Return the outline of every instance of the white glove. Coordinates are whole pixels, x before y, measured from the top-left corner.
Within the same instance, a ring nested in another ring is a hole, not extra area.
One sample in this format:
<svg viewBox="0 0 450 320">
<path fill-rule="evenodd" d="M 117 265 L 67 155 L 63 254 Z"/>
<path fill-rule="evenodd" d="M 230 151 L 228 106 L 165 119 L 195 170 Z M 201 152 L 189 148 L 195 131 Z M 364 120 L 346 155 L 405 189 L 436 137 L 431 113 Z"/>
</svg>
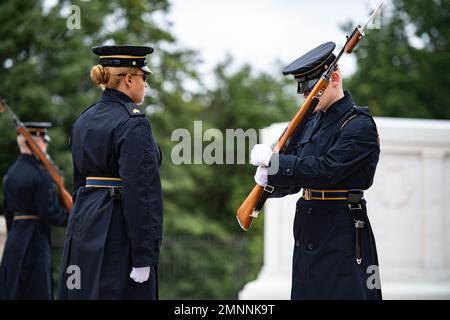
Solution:
<svg viewBox="0 0 450 320">
<path fill-rule="evenodd" d="M 266 167 L 259 166 L 256 171 L 256 173 L 254 177 L 255 182 L 259 185 L 263 187 L 265 187 L 268 183 L 268 168 Z"/>
<path fill-rule="evenodd" d="M 272 154 L 272 150 L 269 146 L 262 144 L 256 144 L 253 148 L 251 152 L 250 162 L 255 166 L 264 166 L 268 167 Z"/>
<path fill-rule="evenodd" d="M 130 274 L 130 278 L 134 280 L 135 282 L 142 283 L 148 280 L 150 275 L 150 267 L 135 268 L 133 267 L 131 272 Z"/>
</svg>

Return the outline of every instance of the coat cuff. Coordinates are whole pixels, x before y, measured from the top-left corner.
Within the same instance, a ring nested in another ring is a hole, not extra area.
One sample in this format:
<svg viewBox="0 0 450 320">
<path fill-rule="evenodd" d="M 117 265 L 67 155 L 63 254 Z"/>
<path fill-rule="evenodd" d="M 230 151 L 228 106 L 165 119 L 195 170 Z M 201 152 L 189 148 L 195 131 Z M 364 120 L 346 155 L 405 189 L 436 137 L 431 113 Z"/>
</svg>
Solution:
<svg viewBox="0 0 450 320">
<path fill-rule="evenodd" d="M 272 186 L 282 186 L 286 184 L 285 182 L 286 178 L 291 178 L 294 174 L 295 166 L 297 158 L 295 155 L 274 154 L 271 159 L 271 165 L 278 163 L 278 169 L 275 174 L 268 174 L 268 184 Z M 279 157 L 277 159 L 273 157 Z"/>
<path fill-rule="evenodd" d="M 153 257 L 138 255 L 139 256 L 134 256 L 132 260 L 132 267 L 139 268 L 151 266 L 155 266 Z"/>
<path fill-rule="evenodd" d="M 132 260 L 133 267 L 140 268 L 138 267 L 158 266 L 159 264 L 160 249 L 162 241 L 163 240 L 154 240 L 153 244 L 153 248 L 151 248 L 152 251 L 147 254 L 137 254 L 133 255 Z"/>
</svg>

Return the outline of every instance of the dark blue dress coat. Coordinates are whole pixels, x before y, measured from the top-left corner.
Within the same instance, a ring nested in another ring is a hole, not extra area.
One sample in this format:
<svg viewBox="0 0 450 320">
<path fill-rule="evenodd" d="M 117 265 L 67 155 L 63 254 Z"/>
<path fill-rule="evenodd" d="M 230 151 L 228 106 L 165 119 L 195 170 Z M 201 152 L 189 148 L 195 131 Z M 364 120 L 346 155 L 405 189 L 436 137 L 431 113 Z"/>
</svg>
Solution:
<svg viewBox="0 0 450 320">
<path fill-rule="evenodd" d="M 294 225 L 294 244 L 291 299 L 381 299 L 381 292 L 378 281 L 372 281 L 374 270 L 378 270 L 378 261 L 374 237 L 366 211 L 366 204 L 362 204 L 366 224 L 363 233 L 363 259 L 361 264 L 357 264 L 355 254 L 355 230 L 352 217 L 346 201 L 305 200 L 302 196 L 297 203 Z M 344 97 L 333 104 L 325 113 L 318 111 L 311 116 L 302 135 L 294 143 L 293 151 L 289 154 L 281 154 L 279 158 L 279 169 L 277 173 L 269 176 L 269 185 L 277 186 L 279 191 L 273 197 L 278 197 L 297 192 L 302 188 L 309 188 L 323 190 L 340 190 L 359 189 L 366 190 L 372 185 L 380 150 L 376 126 L 367 108 L 355 106 L 351 96 L 347 91 Z M 368 286 L 366 282 L 378 284 Z"/>
<path fill-rule="evenodd" d="M 59 299 L 155 299 L 157 295 L 157 269 L 162 238 L 162 194 L 159 169 L 161 162 L 161 154 L 153 136 L 150 124 L 143 111 L 125 94 L 115 89 L 106 89 L 100 101 L 86 110 L 73 125 L 71 143 L 74 167 L 74 207 L 69 219 L 64 250 L 59 288 Z M 87 177 L 106 177 L 122 179 L 122 190 L 118 196 L 111 196 L 109 188 L 85 187 Z M 151 266 L 150 280 L 140 284 L 129 278 L 132 267 L 146 267 Z M 81 275 L 80 288 L 66 285 L 73 282 L 71 266 L 78 267 Z"/>
</svg>

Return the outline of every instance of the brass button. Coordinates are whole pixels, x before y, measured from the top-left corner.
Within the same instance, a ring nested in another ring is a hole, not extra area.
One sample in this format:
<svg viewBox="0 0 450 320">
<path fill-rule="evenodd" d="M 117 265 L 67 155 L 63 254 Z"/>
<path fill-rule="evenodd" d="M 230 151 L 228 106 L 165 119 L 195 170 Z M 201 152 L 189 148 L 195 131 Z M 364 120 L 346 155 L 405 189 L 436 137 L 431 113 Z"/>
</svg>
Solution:
<svg viewBox="0 0 450 320">
<path fill-rule="evenodd" d="M 314 244 L 313 243 L 309 243 L 307 246 L 307 249 L 310 251 L 314 250 Z"/>
<path fill-rule="evenodd" d="M 307 213 L 309 215 L 311 215 L 313 210 L 312 208 L 308 208 Z"/>
<path fill-rule="evenodd" d="M 296 240 L 295 243 L 296 247 L 300 247 L 301 244 L 299 240 Z"/>
</svg>

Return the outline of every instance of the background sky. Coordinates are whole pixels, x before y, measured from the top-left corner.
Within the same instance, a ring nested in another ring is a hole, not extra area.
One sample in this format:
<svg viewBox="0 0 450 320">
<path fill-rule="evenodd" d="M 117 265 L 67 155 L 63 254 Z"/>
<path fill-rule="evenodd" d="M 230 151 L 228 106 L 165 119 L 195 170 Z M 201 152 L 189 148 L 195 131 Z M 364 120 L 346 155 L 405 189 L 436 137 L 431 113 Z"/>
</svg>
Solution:
<svg viewBox="0 0 450 320">
<path fill-rule="evenodd" d="M 345 41 L 345 34 L 339 26 L 349 21 L 358 24 L 364 23 L 375 7 L 379 4 L 380 0 L 348 0 L 344 1 L 322 0 L 207 0 L 172 0 L 172 9 L 168 18 L 172 22 L 171 31 L 179 38 L 179 43 L 186 47 L 198 50 L 203 61 L 200 70 L 203 76 L 207 78 L 213 66 L 224 59 L 227 53 L 235 58 L 235 68 L 244 63 L 249 63 L 257 70 L 281 74 L 280 66 L 275 64 L 278 59 L 285 66 L 309 50 L 327 41 L 334 41 L 337 45 L 336 52 L 341 49 Z M 356 69 L 354 57 L 344 55 L 340 63 L 345 77 L 349 75 Z M 385 7 L 390 1 L 385 0 Z"/>
</svg>

